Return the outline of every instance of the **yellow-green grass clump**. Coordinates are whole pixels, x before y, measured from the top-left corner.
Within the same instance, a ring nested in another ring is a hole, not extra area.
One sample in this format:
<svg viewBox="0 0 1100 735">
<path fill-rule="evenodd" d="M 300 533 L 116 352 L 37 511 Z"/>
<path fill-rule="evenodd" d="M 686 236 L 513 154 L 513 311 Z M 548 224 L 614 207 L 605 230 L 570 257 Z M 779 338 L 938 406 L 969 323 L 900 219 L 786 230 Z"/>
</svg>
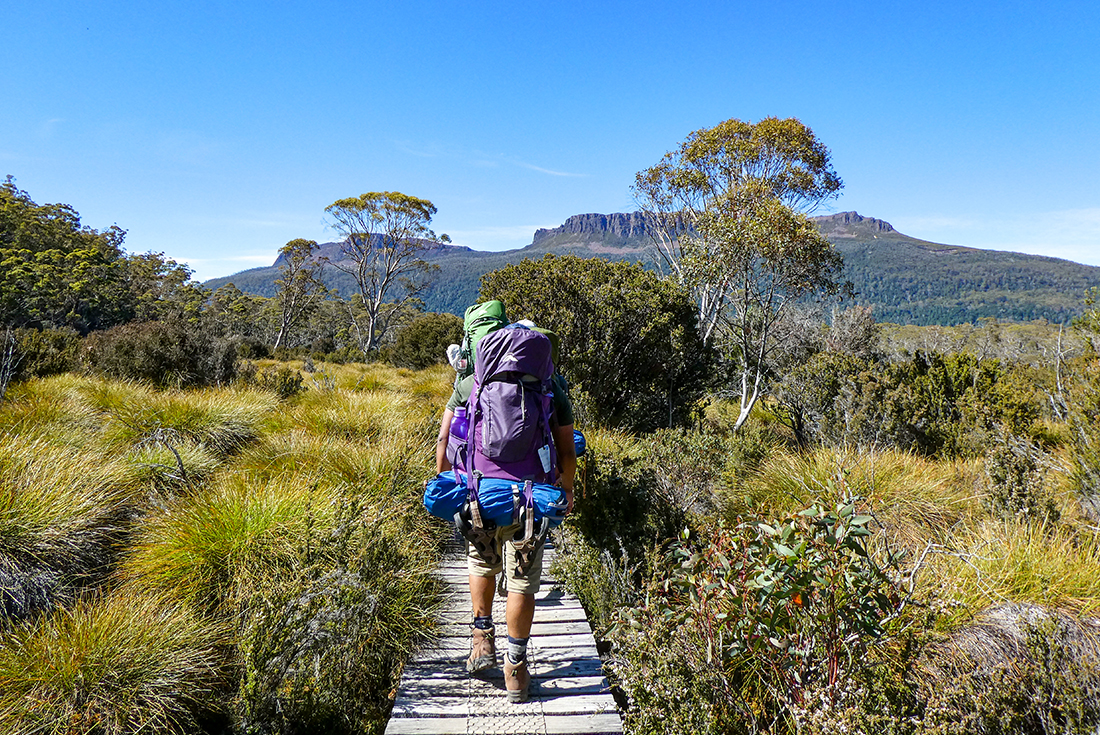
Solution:
<svg viewBox="0 0 1100 735">
<path fill-rule="evenodd" d="M 940 462 L 897 450 L 860 451 L 854 448 L 821 448 L 803 453 L 774 452 L 744 485 L 744 492 L 763 513 L 779 517 L 797 511 L 816 501 L 833 504 L 848 496 L 862 497 L 895 548 L 916 551 L 931 540 L 944 541 L 957 523 L 981 515 L 980 466 L 972 462 Z"/>
<path fill-rule="evenodd" d="M 175 392 L 151 393 L 134 400 L 105 398 L 96 402 L 100 409 L 110 416 L 104 430 L 104 440 L 109 447 L 136 446 L 145 443 L 173 443 L 189 442 L 203 445 L 222 456 L 237 451 L 260 436 L 264 422 L 278 406 L 278 399 L 267 392 L 220 388 L 194 392 Z"/>
<path fill-rule="evenodd" d="M 177 498 L 165 512 L 146 520 L 130 557 L 125 562 L 122 573 L 125 578 L 139 579 L 152 588 L 166 591 L 205 610 L 217 607 L 236 595 L 242 580 L 276 576 L 296 559 L 312 525 L 330 526 L 336 501 L 332 494 L 320 489 L 317 475 L 293 473 L 258 481 L 245 473 L 220 475 L 213 485 L 189 496 Z"/>
<path fill-rule="evenodd" d="M 10 387 L 4 401 L 0 402 L 0 433 L 18 435 L 25 438 L 46 441 L 59 445 L 83 446 L 95 437 L 103 423 L 100 415 L 81 394 L 80 388 L 89 381 L 72 375 L 63 375 L 40 380 L 29 381 Z"/>
<path fill-rule="evenodd" d="M 127 481 L 127 469 L 120 461 L 70 447 L 61 447 L 42 441 L 28 441 L 18 436 L 0 435 L 0 564 L 6 578 L 2 611 L 8 615 L 24 617 L 46 609 L 59 601 L 71 600 L 80 588 L 101 581 L 114 560 L 135 505 L 134 491 Z"/>
<path fill-rule="evenodd" d="M 282 420 L 287 428 L 292 427 L 319 436 L 366 441 L 403 429 L 408 425 L 412 411 L 412 400 L 405 394 L 377 391 L 361 392 L 339 390 L 323 393 L 305 393 L 294 407 L 287 411 Z"/>
<path fill-rule="evenodd" d="M 990 518 L 965 533 L 960 533 L 956 546 L 946 552 L 929 556 L 929 569 L 923 572 L 932 584 L 939 584 L 942 597 L 955 603 L 957 614 L 946 617 L 945 623 L 952 624 L 990 605 L 1005 602 L 1031 603 L 1079 614 L 1096 614 L 1100 609 L 1100 536 L 1089 532 L 1083 533 L 1063 525 L 1045 525 L 1018 519 L 1003 520 Z"/>
<path fill-rule="evenodd" d="M 201 484 L 211 477 L 223 464 L 217 455 L 202 444 L 190 444 L 170 445 L 166 443 L 149 442 L 136 447 L 124 456 L 130 475 L 129 483 L 145 487 L 159 495 L 176 493 Z"/>
<path fill-rule="evenodd" d="M 30 624 L 18 624 L 0 634 L 0 731 L 13 734 L 68 733 L 108 735 L 193 732 L 203 711 L 217 707 L 219 693 L 225 687 L 224 627 L 173 603 L 124 588 L 103 598 L 86 598 L 69 609 L 60 608 Z"/>
</svg>

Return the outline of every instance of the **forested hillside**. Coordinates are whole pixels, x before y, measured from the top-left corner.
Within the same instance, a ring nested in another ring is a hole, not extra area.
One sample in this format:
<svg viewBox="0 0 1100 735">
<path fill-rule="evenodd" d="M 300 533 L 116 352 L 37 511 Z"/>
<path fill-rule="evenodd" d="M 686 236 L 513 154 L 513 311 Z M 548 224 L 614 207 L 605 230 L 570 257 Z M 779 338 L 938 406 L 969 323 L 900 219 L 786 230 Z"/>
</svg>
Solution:
<svg viewBox="0 0 1100 735">
<path fill-rule="evenodd" d="M 856 295 L 851 304 L 871 306 L 877 321 L 917 325 L 973 323 L 984 317 L 1015 321 L 1047 320 L 1060 323 L 1079 313 L 1083 291 L 1100 283 L 1100 268 L 1054 258 L 933 243 L 898 233 L 889 223 L 852 212 L 814 218 L 820 229 L 844 257 L 846 278 L 852 283 Z M 434 246 L 425 257 L 440 268 L 437 279 L 424 295 L 426 310 L 459 314 L 476 299 L 480 276 L 504 265 L 552 253 L 651 263 L 654 257 L 644 215 L 637 213 L 573 215 L 560 227 L 535 231 L 531 246 L 503 252 L 482 252 L 454 246 Z M 253 269 L 205 283 L 212 289 L 231 282 L 244 292 L 271 297 L 279 271 L 277 262 L 270 267 Z M 329 267 L 325 281 L 345 295 L 354 287 L 349 276 Z M 338 257 L 337 243 L 322 245 L 322 254 Z"/>
</svg>

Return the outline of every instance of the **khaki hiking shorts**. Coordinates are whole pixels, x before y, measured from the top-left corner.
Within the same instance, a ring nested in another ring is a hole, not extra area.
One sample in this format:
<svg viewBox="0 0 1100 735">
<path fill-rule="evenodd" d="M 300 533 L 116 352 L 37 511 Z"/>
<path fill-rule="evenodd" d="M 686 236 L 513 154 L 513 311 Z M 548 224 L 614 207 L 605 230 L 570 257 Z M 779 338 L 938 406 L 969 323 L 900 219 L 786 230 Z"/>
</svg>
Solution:
<svg viewBox="0 0 1100 735">
<path fill-rule="evenodd" d="M 498 528 L 495 537 L 496 548 L 503 548 L 503 563 L 491 568 L 478 554 L 474 546 L 467 543 L 467 555 L 468 571 L 471 576 L 492 577 L 503 571 L 506 575 L 506 591 L 527 595 L 534 595 L 540 590 L 543 561 L 543 551 L 545 544 L 540 544 L 533 557 L 531 568 L 526 577 L 515 577 L 516 559 L 514 544 L 510 539 L 521 529 L 520 524 L 514 524 L 508 527 Z"/>
</svg>

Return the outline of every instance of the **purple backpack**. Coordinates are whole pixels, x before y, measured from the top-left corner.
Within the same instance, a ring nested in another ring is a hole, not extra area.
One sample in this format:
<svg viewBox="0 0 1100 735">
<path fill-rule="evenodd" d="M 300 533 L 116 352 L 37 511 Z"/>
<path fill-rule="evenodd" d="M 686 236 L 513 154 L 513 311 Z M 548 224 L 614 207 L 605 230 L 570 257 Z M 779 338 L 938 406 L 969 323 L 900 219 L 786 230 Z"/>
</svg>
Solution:
<svg viewBox="0 0 1100 735">
<path fill-rule="evenodd" d="M 538 332 L 516 324 L 485 335 L 477 344 L 473 387 L 467 405 L 469 425 L 467 444 L 461 467 L 469 477 L 472 496 L 476 497 L 479 479 L 486 478 L 538 483 L 553 483 L 556 478 L 556 457 L 550 423 L 552 406 L 551 377 L 553 370 L 550 339 Z"/>
</svg>

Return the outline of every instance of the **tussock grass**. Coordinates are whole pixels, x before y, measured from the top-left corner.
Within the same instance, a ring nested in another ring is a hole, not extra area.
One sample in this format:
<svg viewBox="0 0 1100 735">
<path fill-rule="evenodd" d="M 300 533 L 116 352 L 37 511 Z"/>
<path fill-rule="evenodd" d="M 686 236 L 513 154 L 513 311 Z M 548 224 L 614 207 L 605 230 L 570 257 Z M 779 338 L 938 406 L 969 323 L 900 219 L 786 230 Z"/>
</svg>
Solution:
<svg viewBox="0 0 1100 735">
<path fill-rule="evenodd" d="M 204 609 L 217 607 L 236 594 L 243 574 L 253 578 L 273 577 L 294 559 L 311 523 L 324 524 L 333 511 L 333 499 L 315 489 L 317 477 L 309 474 L 290 474 L 258 480 L 245 474 L 224 475 L 210 489 L 177 500 L 164 514 L 148 519 L 122 571 L 124 578 L 136 580 Z"/>
<path fill-rule="evenodd" d="M 123 463 L 88 452 L 8 435 L 0 437 L 0 580 L 3 588 L 0 611 L 14 617 L 25 617 L 70 600 L 82 587 L 102 581 L 116 555 L 117 545 L 125 535 L 135 499 Z"/>
<path fill-rule="evenodd" d="M 190 393 L 164 393 L 147 396 L 141 401 L 99 401 L 100 409 L 111 416 L 104 430 L 104 440 L 110 447 L 133 446 L 158 438 L 202 444 L 223 455 L 235 452 L 260 436 L 264 419 L 274 411 L 278 404 L 277 398 L 261 391 L 232 391 L 225 389 L 212 389 Z"/>
<path fill-rule="evenodd" d="M 308 393 L 302 396 L 295 407 L 286 413 L 282 419 L 285 423 L 302 431 L 319 436 L 352 440 L 367 441 L 403 429 L 409 420 L 410 400 L 407 395 L 380 391 L 362 392 L 339 390 L 325 393 Z"/>
<path fill-rule="evenodd" d="M 188 487 L 201 484 L 211 477 L 222 465 L 220 459 L 203 445 L 185 444 L 171 447 L 162 443 L 147 443 L 138 446 L 124 457 L 130 473 L 129 483 L 148 488 L 158 494 L 169 494 L 182 491 Z"/>
<path fill-rule="evenodd" d="M 982 514 L 981 468 L 977 462 L 950 462 L 936 461 L 898 450 L 862 451 L 852 448 L 820 448 L 806 453 L 775 452 L 767 459 L 756 474 L 745 483 L 744 490 L 758 508 L 777 516 L 794 512 L 814 501 L 837 502 L 848 494 L 864 497 L 894 549 L 902 548 L 914 554 L 931 541 L 944 542 L 959 524 L 971 522 Z"/>
<path fill-rule="evenodd" d="M 139 733 L 179 733 L 195 731 L 196 718 L 217 704 L 217 692 L 225 685 L 225 659 L 219 648 L 225 644 L 227 630 L 216 622 L 198 617 L 171 601 L 125 590 L 101 599 L 86 599 L 70 609 L 60 609 L 32 625 L 22 624 L 0 634 L 0 731 L 14 735 L 46 733 L 80 733 L 108 735 Z"/>
<path fill-rule="evenodd" d="M 79 446 L 87 443 L 96 435 L 102 424 L 101 415 L 84 399 L 78 388 L 87 381 L 71 375 L 62 375 L 44 379 L 24 382 L 11 387 L 4 402 L 0 404 L 0 433 L 16 435 L 29 439 L 48 441 L 54 444 Z"/>
<path fill-rule="evenodd" d="M 1100 609 L 1100 538 L 1094 533 L 1082 533 L 1065 526 L 1047 526 L 1019 520 L 999 520 L 989 519 L 974 528 L 959 545 L 956 555 L 937 555 L 927 575 L 945 587 L 944 594 L 964 605 L 960 615 L 980 610 L 990 605 L 1006 602 L 1031 603 L 1072 612 L 1077 615 L 1096 614 Z M 945 622 L 949 625 L 960 620 L 960 616 L 951 616 Z"/>
</svg>

